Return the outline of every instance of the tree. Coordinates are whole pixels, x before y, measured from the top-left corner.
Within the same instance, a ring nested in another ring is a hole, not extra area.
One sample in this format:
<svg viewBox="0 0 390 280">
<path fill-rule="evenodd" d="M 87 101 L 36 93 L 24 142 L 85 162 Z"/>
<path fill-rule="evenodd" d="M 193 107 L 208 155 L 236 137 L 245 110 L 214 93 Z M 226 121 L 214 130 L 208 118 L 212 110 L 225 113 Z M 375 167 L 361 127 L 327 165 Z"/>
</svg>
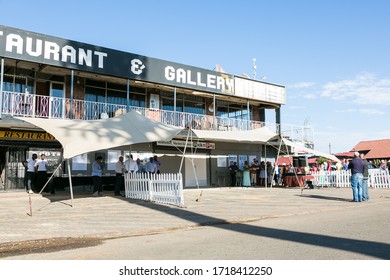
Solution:
<svg viewBox="0 0 390 280">
<path fill-rule="evenodd" d="M 325 162 L 327 162 L 327 159 L 323 157 L 321 157 L 317 159 L 317 161 L 318 165 L 323 164 Z"/>
</svg>

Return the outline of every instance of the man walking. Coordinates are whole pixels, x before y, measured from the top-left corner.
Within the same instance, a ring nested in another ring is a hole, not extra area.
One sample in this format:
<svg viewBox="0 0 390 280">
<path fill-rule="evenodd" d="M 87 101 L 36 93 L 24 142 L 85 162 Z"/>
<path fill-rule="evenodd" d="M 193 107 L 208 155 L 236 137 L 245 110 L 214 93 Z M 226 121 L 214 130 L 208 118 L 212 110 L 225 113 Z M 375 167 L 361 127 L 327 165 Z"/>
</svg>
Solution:
<svg viewBox="0 0 390 280">
<path fill-rule="evenodd" d="M 351 177 L 351 182 L 353 194 L 353 201 L 356 202 L 361 202 L 362 200 L 362 186 L 363 182 L 364 164 L 363 160 L 359 157 L 359 152 L 356 151 L 354 155 L 354 159 L 349 163 L 348 167 L 351 171 L 352 176 Z"/>
</svg>

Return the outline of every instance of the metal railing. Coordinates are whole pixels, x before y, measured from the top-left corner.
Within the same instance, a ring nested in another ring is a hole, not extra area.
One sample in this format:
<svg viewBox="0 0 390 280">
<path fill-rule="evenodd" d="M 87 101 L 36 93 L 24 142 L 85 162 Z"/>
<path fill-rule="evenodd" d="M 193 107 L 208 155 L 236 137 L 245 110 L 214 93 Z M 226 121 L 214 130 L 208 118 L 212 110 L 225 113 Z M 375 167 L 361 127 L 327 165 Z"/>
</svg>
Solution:
<svg viewBox="0 0 390 280">
<path fill-rule="evenodd" d="M 272 131 L 276 133 L 279 131 L 279 124 L 273 123 L 223 117 L 209 115 L 180 112 L 131 106 L 73 99 L 38 95 L 6 91 L 2 91 L 1 115 L 48 118 L 69 119 L 95 120 L 101 118 L 114 117 L 129 111 L 136 111 L 148 118 L 167 124 L 184 128 L 188 128 L 204 130 L 233 131 L 236 130 L 250 130 L 266 126 Z M 307 127 L 288 125 L 282 125 L 286 130 L 282 131 L 282 135 L 296 141 L 300 141 L 307 140 Z"/>
</svg>

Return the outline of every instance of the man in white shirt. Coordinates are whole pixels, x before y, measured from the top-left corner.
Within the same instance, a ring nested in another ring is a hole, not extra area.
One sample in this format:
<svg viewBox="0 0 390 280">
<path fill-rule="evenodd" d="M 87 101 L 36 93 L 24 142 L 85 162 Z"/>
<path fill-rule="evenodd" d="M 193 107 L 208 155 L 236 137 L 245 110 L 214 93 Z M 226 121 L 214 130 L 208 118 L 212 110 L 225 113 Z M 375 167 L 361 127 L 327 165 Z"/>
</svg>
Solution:
<svg viewBox="0 0 390 280">
<path fill-rule="evenodd" d="M 37 155 L 38 154 L 34 153 L 32 154 L 32 158 L 26 160 L 26 161 L 24 164 L 27 170 L 26 171 L 26 189 L 29 194 L 32 194 L 35 187 L 35 164 L 37 159 Z"/>
<path fill-rule="evenodd" d="M 40 159 L 36 161 L 34 166 L 36 171 L 37 171 L 37 185 L 40 190 L 42 190 L 42 189 L 46 183 L 47 179 L 47 166 L 48 162 L 46 159 L 45 154 L 41 154 Z"/>
<path fill-rule="evenodd" d="M 137 162 L 133 159 L 133 156 L 134 155 L 130 154 L 130 158 L 129 158 L 125 161 L 125 165 L 124 163 L 127 172 L 129 172 L 134 173 L 138 171 L 138 166 Z"/>
</svg>

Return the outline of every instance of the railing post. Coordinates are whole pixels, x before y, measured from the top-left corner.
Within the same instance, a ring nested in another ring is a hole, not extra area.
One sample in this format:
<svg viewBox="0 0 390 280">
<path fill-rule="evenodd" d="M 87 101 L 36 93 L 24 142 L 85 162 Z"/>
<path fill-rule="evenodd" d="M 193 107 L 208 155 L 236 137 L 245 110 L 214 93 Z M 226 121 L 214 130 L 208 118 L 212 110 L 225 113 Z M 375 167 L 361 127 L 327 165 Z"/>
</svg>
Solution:
<svg viewBox="0 0 390 280">
<path fill-rule="evenodd" d="M 0 83 L 0 120 L 2 116 L 3 106 L 3 84 L 4 68 L 4 58 L 2 58 L 1 61 L 1 68 L 0 66 L 1 70 Z"/>
</svg>

